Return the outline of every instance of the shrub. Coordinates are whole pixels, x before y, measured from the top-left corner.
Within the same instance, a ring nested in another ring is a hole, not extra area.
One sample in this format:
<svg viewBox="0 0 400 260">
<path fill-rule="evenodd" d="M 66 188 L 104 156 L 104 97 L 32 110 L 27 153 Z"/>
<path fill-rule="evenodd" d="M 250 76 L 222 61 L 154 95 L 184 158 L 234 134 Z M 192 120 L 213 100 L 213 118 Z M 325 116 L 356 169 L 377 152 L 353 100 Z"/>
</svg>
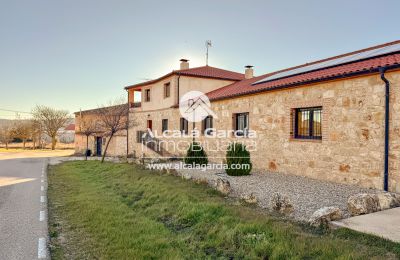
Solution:
<svg viewBox="0 0 400 260">
<path fill-rule="evenodd" d="M 238 143 L 234 142 L 229 145 L 226 156 L 227 169 L 226 172 L 228 175 L 235 176 L 249 175 L 251 171 L 252 168 L 252 164 L 250 158 L 250 154 L 247 150 L 245 145 Z M 236 167 L 237 165 L 241 165 L 241 167 Z M 236 166 L 232 168 L 232 165 Z M 239 168 L 240 169 L 235 169 L 235 168 Z"/>
<path fill-rule="evenodd" d="M 192 142 L 189 147 L 184 161 L 185 161 L 186 164 L 202 165 L 206 165 L 208 164 L 208 160 L 207 155 L 200 143 L 196 142 Z"/>
</svg>

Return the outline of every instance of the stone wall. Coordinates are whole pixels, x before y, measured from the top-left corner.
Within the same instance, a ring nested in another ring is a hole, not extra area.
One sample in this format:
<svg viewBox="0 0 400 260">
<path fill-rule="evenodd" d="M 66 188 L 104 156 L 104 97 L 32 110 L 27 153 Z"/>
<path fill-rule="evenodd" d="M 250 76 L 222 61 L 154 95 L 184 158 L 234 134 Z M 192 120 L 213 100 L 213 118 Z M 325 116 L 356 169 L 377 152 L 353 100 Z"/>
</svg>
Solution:
<svg viewBox="0 0 400 260">
<path fill-rule="evenodd" d="M 93 155 L 96 155 L 96 137 L 102 137 L 102 153 L 105 149 L 105 145 L 108 140 L 107 136 L 103 137 L 102 129 L 101 129 L 99 120 L 96 114 L 94 109 L 90 111 L 82 111 L 82 116 L 84 120 L 89 120 L 86 122 L 97 122 L 98 128 L 95 133 L 89 136 L 88 141 L 88 147 L 92 152 Z M 107 150 L 107 156 L 125 156 L 127 143 L 126 138 L 127 130 L 122 130 L 115 134 L 110 142 L 109 146 Z M 85 135 L 79 133 L 81 125 L 84 129 L 85 122 L 81 122 L 81 117 L 80 113 L 75 113 L 75 139 L 74 137 L 75 152 L 77 154 L 84 154 L 86 150 L 87 144 L 87 140 Z"/>
<path fill-rule="evenodd" d="M 75 133 L 75 153 L 78 154 L 84 154 L 86 150 L 86 136 Z M 95 138 L 92 136 L 88 138 L 88 149 L 90 149 L 93 153 L 96 149 L 95 148 Z"/>
<path fill-rule="evenodd" d="M 121 134 L 114 136 L 110 142 L 109 146 L 107 150 L 107 156 L 125 156 L 126 154 L 126 135 L 124 134 Z M 78 154 L 84 154 L 86 150 L 86 136 L 78 134 L 76 134 L 75 137 L 75 153 Z M 90 149 L 91 150 L 93 155 L 96 155 L 96 137 L 94 136 L 89 136 L 88 140 L 89 142 L 88 149 Z M 103 137 L 106 139 L 102 141 L 102 152 L 104 152 L 106 145 L 105 145 L 108 140 L 109 137 Z"/>
<path fill-rule="evenodd" d="M 384 147 L 384 117 L 385 87 L 378 74 L 373 75 L 316 84 L 278 91 L 271 91 L 259 94 L 212 102 L 212 108 L 219 118 L 214 118 L 214 129 L 232 130 L 232 113 L 248 112 L 250 129 L 257 131 L 256 150 L 251 152 L 252 160 L 255 170 L 266 170 L 283 174 L 287 173 L 340 183 L 356 184 L 363 187 L 383 189 Z M 390 179 L 389 187 L 391 191 L 400 192 L 400 174 L 399 170 L 400 144 L 400 72 L 388 72 L 387 77 L 391 83 L 390 110 Z M 323 111 L 322 120 L 322 140 L 302 140 L 294 139 L 292 135 L 292 110 L 296 108 L 307 107 L 322 106 Z M 136 142 L 135 131 L 146 129 L 146 120 L 153 119 L 153 129 L 161 132 L 161 119 L 169 119 L 169 129 L 179 129 L 179 113 L 177 109 L 170 108 L 153 111 L 130 113 L 130 119 L 136 121 L 138 125 L 130 129 L 129 149 L 141 154 L 141 147 Z M 212 151 L 218 141 L 249 141 L 248 138 L 239 138 L 229 137 L 224 140 L 200 137 L 199 141 L 207 141 L 207 153 L 212 161 L 223 161 L 224 151 Z M 196 127 L 200 128 L 201 124 L 197 122 Z M 171 153 L 180 154 L 173 150 Z M 188 129 L 192 129 L 191 122 Z"/>
</svg>

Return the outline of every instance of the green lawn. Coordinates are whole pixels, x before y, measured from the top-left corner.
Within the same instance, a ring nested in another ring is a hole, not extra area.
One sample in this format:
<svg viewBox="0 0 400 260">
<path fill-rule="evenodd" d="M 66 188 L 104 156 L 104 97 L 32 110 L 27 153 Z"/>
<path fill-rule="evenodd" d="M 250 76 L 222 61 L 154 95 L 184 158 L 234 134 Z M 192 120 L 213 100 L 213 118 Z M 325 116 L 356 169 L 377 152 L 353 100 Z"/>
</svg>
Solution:
<svg viewBox="0 0 400 260">
<path fill-rule="evenodd" d="M 49 224 L 51 240 L 51 251 L 53 259 L 140 259 L 144 258 L 183 259 L 215 258 L 254 259 L 352 259 L 391 258 L 396 259 L 400 257 L 400 245 L 377 238 L 344 230 L 329 232 L 322 232 L 266 215 L 257 209 L 241 205 L 233 200 L 227 200 L 208 187 L 173 176 L 152 172 L 133 165 L 77 161 L 50 167 L 48 176 L 49 180 Z"/>
</svg>

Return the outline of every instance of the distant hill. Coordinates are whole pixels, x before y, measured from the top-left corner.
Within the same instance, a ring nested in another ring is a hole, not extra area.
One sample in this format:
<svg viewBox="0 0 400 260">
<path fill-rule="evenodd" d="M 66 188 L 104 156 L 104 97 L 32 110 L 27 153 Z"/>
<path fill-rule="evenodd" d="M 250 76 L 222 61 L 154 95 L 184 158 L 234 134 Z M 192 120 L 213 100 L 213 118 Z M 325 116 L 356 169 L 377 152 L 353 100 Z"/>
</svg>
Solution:
<svg viewBox="0 0 400 260">
<path fill-rule="evenodd" d="M 0 118 L 0 126 L 4 124 L 11 123 L 14 121 L 18 121 L 20 120 L 16 120 L 4 119 Z M 69 124 L 74 124 L 75 122 L 75 118 L 69 118 L 67 121 L 66 126 L 71 125 Z M 23 118 L 22 120 L 24 120 Z"/>
<path fill-rule="evenodd" d="M 12 122 L 12 120 L 6 119 L 1 119 L 0 117 L 0 126 L 4 124 L 6 124 Z"/>
</svg>

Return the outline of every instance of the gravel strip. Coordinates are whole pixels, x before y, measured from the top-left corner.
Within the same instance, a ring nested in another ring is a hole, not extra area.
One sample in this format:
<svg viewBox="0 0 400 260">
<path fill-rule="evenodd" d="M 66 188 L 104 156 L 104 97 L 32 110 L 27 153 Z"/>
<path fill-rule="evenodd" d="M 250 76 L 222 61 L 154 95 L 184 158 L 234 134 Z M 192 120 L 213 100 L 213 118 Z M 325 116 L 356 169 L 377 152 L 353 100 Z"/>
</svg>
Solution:
<svg viewBox="0 0 400 260">
<path fill-rule="evenodd" d="M 294 207 L 294 211 L 291 216 L 296 220 L 303 221 L 307 221 L 314 212 L 319 209 L 326 206 L 334 206 L 338 207 L 343 211 L 344 217 L 350 217 L 347 207 L 347 199 L 352 195 L 365 192 L 370 193 L 376 193 L 376 190 L 361 188 L 353 185 L 339 184 L 312 179 L 305 177 L 286 174 L 274 173 L 267 172 L 257 173 L 247 176 L 229 176 L 224 173 L 220 173 L 210 170 L 205 171 L 190 169 L 177 171 L 179 174 L 185 177 L 189 176 L 194 179 L 207 179 L 210 185 L 214 185 L 216 180 L 219 178 L 227 179 L 230 183 L 232 190 L 230 196 L 239 197 L 244 194 L 248 194 L 252 193 L 257 197 L 259 206 L 265 209 L 269 209 L 269 205 L 270 199 L 274 193 L 278 192 L 288 197 Z"/>
<path fill-rule="evenodd" d="M 205 171 L 193 169 L 180 169 L 177 173 L 185 178 L 200 179 L 207 179 L 210 186 L 215 186 L 217 178 L 222 178 L 229 181 L 232 189 L 230 196 L 239 198 L 240 196 L 252 193 L 258 198 L 258 205 L 262 208 L 270 210 L 270 199 L 274 193 L 278 192 L 288 197 L 294 207 L 294 211 L 291 217 L 299 221 L 307 221 L 314 212 L 322 207 L 333 206 L 339 207 L 342 211 L 345 218 L 350 216 L 347 207 L 347 199 L 352 195 L 359 193 L 377 193 L 377 190 L 361 188 L 353 185 L 340 184 L 311 179 L 306 177 L 286 174 L 266 172 L 257 172 L 247 176 L 230 176 L 217 170 L 209 170 Z M 54 165 L 64 161 L 83 160 L 83 157 L 58 157 L 50 158 L 49 164 Z M 111 158 L 106 158 L 106 161 L 119 162 L 119 159 Z M 89 157 L 88 160 L 98 160 L 102 158 L 93 158 Z"/>
</svg>

